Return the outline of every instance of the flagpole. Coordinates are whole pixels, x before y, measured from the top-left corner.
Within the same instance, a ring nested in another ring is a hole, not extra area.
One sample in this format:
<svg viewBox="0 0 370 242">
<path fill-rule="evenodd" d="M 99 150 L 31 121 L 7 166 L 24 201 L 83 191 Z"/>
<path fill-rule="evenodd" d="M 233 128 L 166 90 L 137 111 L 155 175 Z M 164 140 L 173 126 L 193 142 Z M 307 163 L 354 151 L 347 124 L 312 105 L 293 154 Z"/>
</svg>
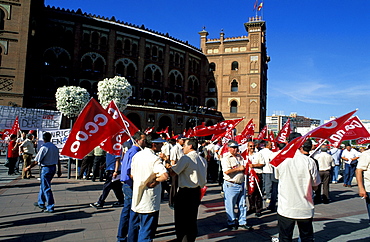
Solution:
<svg viewBox="0 0 370 242">
<path fill-rule="evenodd" d="M 134 144 L 138 146 L 142 151 L 144 149 L 139 145 L 137 143 L 133 138 L 131 135 L 127 126 L 124 119 L 123 120 L 122 114 L 120 110 L 117 110 L 120 116 L 121 120 L 122 120 L 125 127 L 125 129 L 130 138 L 133 143 Z M 115 103 L 114 99 L 113 102 Z M 116 103 L 115 105 L 117 106 Z"/>
<path fill-rule="evenodd" d="M 324 140 L 318 145 L 314 151 L 315 152 L 313 152 L 308 156 L 310 157 L 314 155 L 321 146 L 323 143 L 327 141 L 327 139 Z"/>
</svg>

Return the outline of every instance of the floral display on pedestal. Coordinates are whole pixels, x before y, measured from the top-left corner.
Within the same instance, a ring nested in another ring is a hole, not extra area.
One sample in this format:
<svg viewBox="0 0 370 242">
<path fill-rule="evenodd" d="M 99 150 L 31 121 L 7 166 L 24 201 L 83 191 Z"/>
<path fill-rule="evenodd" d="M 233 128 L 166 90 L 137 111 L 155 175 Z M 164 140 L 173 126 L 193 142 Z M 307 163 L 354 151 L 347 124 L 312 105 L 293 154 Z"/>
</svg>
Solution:
<svg viewBox="0 0 370 242">
<path fill-rule="evenodd" d="M 75 86 L 64 86 L 59 88 L 58 88 L 55 97 L 56 95 L 57 108 L 62 114 L 69 118 L 77 117 L 81 111 L 85 106 L 90 99 L 90 96 L 87 90 L 83 88 Z"/>
<path fill-rule="evenodd" d="M 98 98 L 100 103 L 104 108 L 108 106 L 111 101 L 114 100 L 120 111 L 122 111 L 126 109 L 129 98 L 132 94 L 132 89 L 131 85 L 127 80 L 125 77 L 116 76 L 113 78 L 107 78 L 102 81 L 101 80 L 98 84 Z"/>
</svg>

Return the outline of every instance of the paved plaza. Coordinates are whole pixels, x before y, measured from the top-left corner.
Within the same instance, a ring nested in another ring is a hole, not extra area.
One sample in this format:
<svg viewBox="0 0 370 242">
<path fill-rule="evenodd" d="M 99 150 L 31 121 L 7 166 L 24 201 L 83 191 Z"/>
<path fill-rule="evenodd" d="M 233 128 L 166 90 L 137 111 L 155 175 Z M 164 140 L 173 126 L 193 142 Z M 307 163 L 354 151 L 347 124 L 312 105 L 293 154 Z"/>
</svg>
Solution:
<svg viewBox="0 0 370 242">
<path fill-rule="evenodd" d="M 7 169 L 4 165 L 4 159 L 2 155 L 0 162 L 0 241 L 90 241 L 115 241 L 121 209 L 120 207 L 109 207 L 109 205 L 116 201 L 112 191 L 106 201 L 106 208 L 97 210 L 89 206 L 90 203 L 96 202 L 101 192 L 103 183 L 86 180 L 67 179 L 66 168 L 61 178 L 54 178 L 52 188 L 56 202 L 55 213 L 51 214 L 42 213 L 39 208 L 34 207 L 33 203 L 37 201 L 37 196 L 39 188 L 38 173 L 37 167 L 33 168 L 33 172 L 36 178 L 22 180 L 19 176 L 7 176 Z M 344 187 L 340 184 L 330 184 L 332 202 L 328 204 L 322 204 L 316 205 L 314 221 L 315 241 L 370 241 L 370 230 L 367 213 L 364 202 L 357 194 L 357 186 L 350 188 Z M 226 217 L 222 198 L 220 194 L 220 187 L 215 184 L 208 184 L 208 190 L 200 205 L 198 220 L 199 234 L 196 240 L 203 241 L 271 241 L 271 237 L 277 237 L 277 228 L 276 213 L 264 212 L 262 217 L 256 219 L 253 214 L 248 216 L 248 223 L 254 226 L 254 231 L 250 232 L 242 229 L 235 231 L 226 230 Z M 159 224 L 155 241 L 174 241 L 175 235 L 173 216 L 173 212 L 164 200 L 161 206 Z M 294 236 L 297 242 L 297 230 Z"/>
</svg>

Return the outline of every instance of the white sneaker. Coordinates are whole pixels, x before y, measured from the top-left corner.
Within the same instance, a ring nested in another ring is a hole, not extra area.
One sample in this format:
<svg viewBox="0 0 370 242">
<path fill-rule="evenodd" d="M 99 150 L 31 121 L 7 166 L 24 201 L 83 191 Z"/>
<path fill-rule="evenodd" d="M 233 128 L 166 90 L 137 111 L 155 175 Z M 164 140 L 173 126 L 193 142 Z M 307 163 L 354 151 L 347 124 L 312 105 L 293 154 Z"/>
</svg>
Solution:
<svg viewBox="0 0 370 242">
<path fill-rule="evenodd" d="M 270 199 L 266 199 L 266 204 L 269 204 L 271 200 Z"/>
</svg>

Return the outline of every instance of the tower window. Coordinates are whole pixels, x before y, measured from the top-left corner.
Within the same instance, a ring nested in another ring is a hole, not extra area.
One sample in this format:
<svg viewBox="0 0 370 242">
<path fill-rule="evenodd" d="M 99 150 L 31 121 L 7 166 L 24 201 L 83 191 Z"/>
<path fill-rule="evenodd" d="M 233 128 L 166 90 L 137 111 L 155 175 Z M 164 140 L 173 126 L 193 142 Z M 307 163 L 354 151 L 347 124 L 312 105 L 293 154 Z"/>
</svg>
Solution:
<svg viewBox="0 0 370 242">
<path fill-rule="evenodd" d="M 236 61 L 232 62 L 232 64 L 231 69 L 234 70 L 238 70 L 239 66 L 238 68 L 238 63 L 239 62 Z"/>
<path fill-rule="evenodd" d="M 238 82 L 235 80 L 233 80 L 231 84 L 231 92 L 238 92 Z"/>
<path fill-rule="evenodd" d="M 237 108 L 238 104 L 235 100 L 231 102 L 230 105 L 230 113 L 237 113 Z"/>
</svg>

